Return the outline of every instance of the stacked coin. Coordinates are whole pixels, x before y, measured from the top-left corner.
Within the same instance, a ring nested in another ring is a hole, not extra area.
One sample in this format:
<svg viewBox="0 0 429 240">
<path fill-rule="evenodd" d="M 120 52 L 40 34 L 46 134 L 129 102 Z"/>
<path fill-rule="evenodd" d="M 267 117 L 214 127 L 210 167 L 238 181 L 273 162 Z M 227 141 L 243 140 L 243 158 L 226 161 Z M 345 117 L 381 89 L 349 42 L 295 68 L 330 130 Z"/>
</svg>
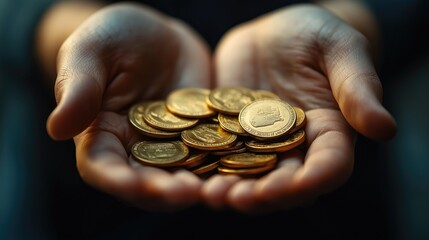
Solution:
<svg viewBox="0 0 429 240">
<path fill-rule="evenodd" d="M 129 109 L 129 121 L 142 135 L 146 136 L 146 140 L 135 143 L 130 150 L 135 160 L 143 164 L 173 170 L 180 168 L 185 168 L 202 177 L 206 178 L 214 173 L 227 174 L 235 174 L 245 177 L 255 177 L 263 175 L 275 168 L 277 161 L 277 153 L 288 151 L 302 144 L 305 139 L 305 132 L 303 127 L 306 122 L 305 112 L 297 106 L 292 106 L 278 97 L 274 93 L 262 90 L 254 90 L 242 87 L 223 87 L 212 90 L 201 88 L 183 88 L 175 90 L 168 95 L 166 100 L 147 101 L 136 104 Z"/>
</svg>

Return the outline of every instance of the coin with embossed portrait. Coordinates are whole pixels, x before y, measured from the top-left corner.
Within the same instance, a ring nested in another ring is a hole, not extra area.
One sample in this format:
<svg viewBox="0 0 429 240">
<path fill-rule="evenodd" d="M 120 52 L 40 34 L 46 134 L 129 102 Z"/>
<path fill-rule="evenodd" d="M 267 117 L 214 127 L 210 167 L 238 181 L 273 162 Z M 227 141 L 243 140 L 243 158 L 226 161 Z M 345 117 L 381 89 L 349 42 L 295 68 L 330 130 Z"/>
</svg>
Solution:
<svg viewBox="0 0 429 240">
<path fill-rule="evenodd" d="M 295 126 L 296 118 L 296 113 L 293 107 L 285 101 L 273 99 L 260 99 L 248 104 L 240 111 L 239 117 L 239 122 L 243 129 L 251 135 L 263 139 L 272 139 L 277 138 L 286 134 Z"/>
<path fill-rule="evenodd" d="M 218 124 L 205 123 L 203 124 L 199 124 L 193 128 L 182 131 L 181 136 L 183 142 L 188 146 L 203 150 L 217 150 L 226 149 L 230 147 L 235 145 L 237 139 L 237 135 L 228 132 L 222 129 Z"/>
<path fill-rule="evenodd" d="M 154 166 L 171 166 L 176 165 L 181 162 L 185 161 L 189 154 L 189 148 L 181 141 L 143 141 L 135 143 L 132 147 L 131 150 L 132 155 L 138 160 L 144 164 Z"/>
</svg>

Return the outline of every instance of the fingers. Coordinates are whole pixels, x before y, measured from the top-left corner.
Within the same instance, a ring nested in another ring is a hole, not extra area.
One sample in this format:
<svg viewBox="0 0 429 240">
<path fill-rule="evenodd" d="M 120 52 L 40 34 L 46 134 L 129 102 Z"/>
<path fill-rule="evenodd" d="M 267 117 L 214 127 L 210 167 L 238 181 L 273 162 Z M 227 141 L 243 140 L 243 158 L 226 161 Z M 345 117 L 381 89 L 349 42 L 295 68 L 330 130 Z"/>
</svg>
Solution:
<svg viewBox="0 0 429 240">
<path fill-rule="evenodd" d="M 346 182 L 352 173 L 354 164 L 354 154 L 355 134 L 346 122 L 339 110 L 320 109 L 307 111 L 308 122 L 306 128 L 306 143 L 309 147 L 305 153 L 298 150 L 293 150 L 278 155 L 280 161 L 277 168 L 261 178 L 255 179 L 243 179 L 233 176 L 216 176 L 208 180 L 202 189 L 204 199 L 211 206 L 229 206 L 241 212 L 254 213 L 269 212 L 281 209 L 289 209 L 309 204 L 320 196 L 337 188 Z"/>
<path fill-rule="evenodd" d="M 55 90 L 58 106 L 52 113 L 47 122 L 47 131 L 53 139 L 61 140 L 68 139 L 78 134 L 88 126 L 101 110 L 119 111 L 133 102 L 150 98 L 158 98 L 176 87 L 191 86 L 209 87 L 211 85 L 209 49 L 194 32 L 184 24 L 180 23 L 144 6 L 124 4 L 110 6 L 99 11 L 82 24 L 63 44 L 59 53 L 57 66 L 58 72 Z"/>
<path fill-rule="evenodd" d="M 333 110 L 312 110 L 307 112 L 308 122 L 306 127 L 307 143 L 311 144 L 306 152 L 304 161 L 299 162 L 299 154 L 288 158 L 289 163 L 283 166 L 259 182 L 257 186 L 257 195 L 262 201 L 270 203 L 277 207 L 286 208 L 297 206 L 307 202 L 340 186 L 346 182 L 352 173 L 354 164 L 354 147 L 355 137 L 343 118 L 340 112 Z"/>
<path fill-rule="evenodd" d="M 214 59 L 215 63 L 215 68 L 216 82 L 217 86 L 242 86 L 252 88 L 259 88 L 258 84 L 266 81 L 260 81 L 259 76 L 258 69 L 256 66 L 258 60 L 256 55 L 252 29 L 249 24 L 248 26 L 237 27 L 228 33 L 220 42 L 216 50 Z"/>
<path fill-rule="evenodd" d="M 204 185 L 202 189 L 202 197 L 206 202 L 210 206 L 213 208 L 218 209 L 222 208 L 226 206 L 226 201 L 225 203 L 226 196 L 230 188 L 237 182 L 242 179 L 240 177 L 233 175 L 216 175 L 209 179 Z"/>
<path fill-rule="evenodd" d="M 214 86 L 213 77 L 213 69 L 211 65 L 211 53 L 209 47 L 196 32 L 184 23 L 178 20 L 174 20 L 169 22 L 171 29 L 176 33 L 180 43 L 181 55 L 177 65 L 179 78 L 177 81 L 176 88 L 185 87 L 197 87 L 210 88 Z"/>
<path fill-rule="evenodd" d="M 127 199 L 133 199 L 137 197 L 132 194 L 130 194 L 138 188 L 138 174 L 127 164 L 128 155 L 118 135 L 125 135 L 121 133 L 125 131 L 120 122 L 121 119 L 115 114 L 111 113 L 106 113 L 96 119 L 93 125 L 84 132 L 74 138 L 76 149 L 76 157 L 79 173 L 84 180 L 92 186 L 105 191 L 116 196 L 121 196 Z M 107 131 L 109 124 L 113 124 L 118 127 L 114 131 Z M 99 129 L 107 129 L 104 131 L 99 131 Z"/>
<path fill-rule="evenodd" d="M 379 140 L 386 140 L 392 138 L 396 132 L 396 124 L 394 119 L 388 111 L 382 106 L 382 96 L 383 90 L 378 76 L 374 68 L 367 46 L 367 42 L 364 38 L 357 34 L 350 34 L 353 36 L 348 39 L 342 35 L 343 38 L 327 48 L 327 53 L 325 56 L 326 69 L 327 75 L 330 81 L 333 94 L 338 103 L 341 110 L 350 125 L 363 135 L 372 139 Z"/>
<path fill-rule="evenodd" d="M 136 141 L 128 124 L 124 124 L 125 116 L 120 116 L 114 113 L 103 113 L 94 120 L 93 125 L 80 135 L 75 138 L 77 164 L 79 172 L 82 178 L 90 185 L 101 191 L 105 192 L 143 209 L 153 211 L 170 211 L 180 209 L 189 206 L 199 200 L 199 193 L 201 184 L 201 180 L 193 174 L 187 171 L 178 171 L 173 174 L 158 168 L 143 166 L 139 164 L 129 164 L 129 158 L 124 146 Z M 115 128 L 108 128 L 114 125 Z"/>
<path fill-rule="evenodd" d="M 227 201 L 235 208 L 243 212 L 256 213 L 264 213 L 281 209 L 285 209 L 299 206 L 306 200 L 303 196 L 294 192 L 292 184 L 296 171 L 303 165 L 303 153 L 293 150 L 283 154 L 279 154 L 279 161 L 278 168 L 272 171 L 267 175 L 260 179 L 247 180 L 235 185 L 228 193 L 228 197 Z"/>
<path fill-rule="evenodd" d="M 103 65 L 99 63 L 97 59 L 76 46 L 77 47 L 64 47 L 60 55 L 60 60 L 58 66 L 59 70 L 55 86 L 55 94 L 58 104 L 49 117 L 47 123 L 47 131 L 52 138 L 58 140 L 64 140 L 69 139 L 81 132 L 90 124 L 100 111 L 104 91 L 106 83 L 105 78 L 106 74 Z"/>
<path fill-rule="evenodd" d="M 306 153 L 304 165 L 298 169 L 295 174 L 294 179 L 297 188 L 305 189 L 310 192 L 314 192 L 318 195 L 323 194 L 332 190 L 343 184 L 350 176 L 353 170 L 354 162 L 355 134 L 345 121 L 341 113 L 335 110 L 321 109 L 319 110 L 313 110 L 306 113 L 309 120 L 306 127 L 307 143 L 311 143 Z"/>
</svg>

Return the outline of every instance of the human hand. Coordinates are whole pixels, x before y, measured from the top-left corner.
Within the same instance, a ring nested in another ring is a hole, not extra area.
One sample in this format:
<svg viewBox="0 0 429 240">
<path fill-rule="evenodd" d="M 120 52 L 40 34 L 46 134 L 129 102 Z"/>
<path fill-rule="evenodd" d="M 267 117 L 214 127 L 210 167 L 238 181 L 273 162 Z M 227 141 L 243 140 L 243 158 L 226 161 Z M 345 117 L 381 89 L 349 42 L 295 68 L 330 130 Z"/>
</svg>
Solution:
<svg viewBox="0 0 429 240">
<path fill-rule="evenodd" d="M 170 173 L 160 169 L 135 164 L 129 156 L 131 145 L 142 138 L 128 123 L 127 110 L 133 104 L 143 100 L 160 98 L 176 87 L 189 86 L 210 87 L 210 59 L 207 47 L 187 26 L 142 5 L 132 4 L 119 4 L 108 6 L 95 13 L 70 35 L 60 49 L 57 66 L 58 72 L 55 88 L 55 94 L 58 105 L 48 118 L 47 129 L 52 139 L 63 140 L 73 138 L 76 146 L 77 167 L 82 178 L 94 187 L 147 210 L 173 210 L 188 206 L 199 200 L 199 191 L 202 183 L 199 178 L 187 171 L 181 171 Z"/>
<path fill-rule="evenodd" d="M 356 132 L 375 140 L 387 140 L 394 136 L 396 128 L 395 120 L 381 104 L 382 86 L 372 63 L 367 39 L 359 32 L 323 8 L 311 5 L 297 5 L 282 9 L 237 27 L 228 33 L 223 39 L 217 49 L 215 59 L 217 82 L 220 86 L 235 85 L 267 89 L 271 90 L 292 105 L 304 108 L 307 117 L 305 151 L 293 151 L 279 155 L 279 167 L 260 179 L 242 179 L 236 176 L 228 176 L 216 175 L 203 184 L 202 195 L 206 202 L 214 208 L 229 207 L 246 212 L 270 211 L 290 208 L 302 205 L 338 187 L 347 181 L 353 170 Z"/>
</svg>

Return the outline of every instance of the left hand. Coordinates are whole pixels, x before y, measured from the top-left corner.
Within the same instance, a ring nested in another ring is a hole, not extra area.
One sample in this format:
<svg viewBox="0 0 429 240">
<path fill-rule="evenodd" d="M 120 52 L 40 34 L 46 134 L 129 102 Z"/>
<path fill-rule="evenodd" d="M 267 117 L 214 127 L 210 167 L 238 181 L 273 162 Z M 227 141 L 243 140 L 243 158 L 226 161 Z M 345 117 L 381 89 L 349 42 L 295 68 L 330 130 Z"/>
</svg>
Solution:
<svg viewBox="0 0 429 240">
<path fill-rule="evenodd" d="M 245 212 L 271 211 L 299 206 L 315 199 L 319 196 L 335 189 L 346 182 L 353 172 L 356 132 L 375 140 L 385 140 L 393 137 L 396 129 L 395 121 L 381 103 L 382 87 L 369 53 L 367 40 L 362 34 L 340 19 L 323 8 L 311 5 L 295 5 L 275 12 L 235 28 L 224 37 L 217 49 L 215 57 L 217 80 L 219 86 L 236 85 L 272 90 L 292 105 L 305 109 L 307 118 L 305 152 L 296 150 L 279 155 L 279 167 L 260 179 L 245 179 L 235 176 L 216 175 L 204 183 L 202 191 L 203 198 L 211 207 L 218 208 L 227 206 Z"/>
<path fill-rule="evenodd" d="M 210 87 L 210 56 L 206 44 L 186 24 L 143 5 L 128 3 L 120 3 L 107 6 L 94 13 L 75 30 L 62 45 L 58 57 L 58 71 L 55 89 L 58 104 L 47 121 L 48 132 L 53 139 L 62 140 L 73 138 L 76 146 L 77 168 L 83 180 L 95 188 L 116 197 L 121 200 L 146 210 L 173 211 L 187 207 L 199 201 L 202 181 L 190 172 L 180 171 L 173 173 L 160 169 L 139 164 L 130 157 L 131 146 L 136 142 L 146 139 L 128 122 L 128 109 L 132 105 L 148 99 L 161 99 L 174 88 L 187 86 Z"/>
</svg>

